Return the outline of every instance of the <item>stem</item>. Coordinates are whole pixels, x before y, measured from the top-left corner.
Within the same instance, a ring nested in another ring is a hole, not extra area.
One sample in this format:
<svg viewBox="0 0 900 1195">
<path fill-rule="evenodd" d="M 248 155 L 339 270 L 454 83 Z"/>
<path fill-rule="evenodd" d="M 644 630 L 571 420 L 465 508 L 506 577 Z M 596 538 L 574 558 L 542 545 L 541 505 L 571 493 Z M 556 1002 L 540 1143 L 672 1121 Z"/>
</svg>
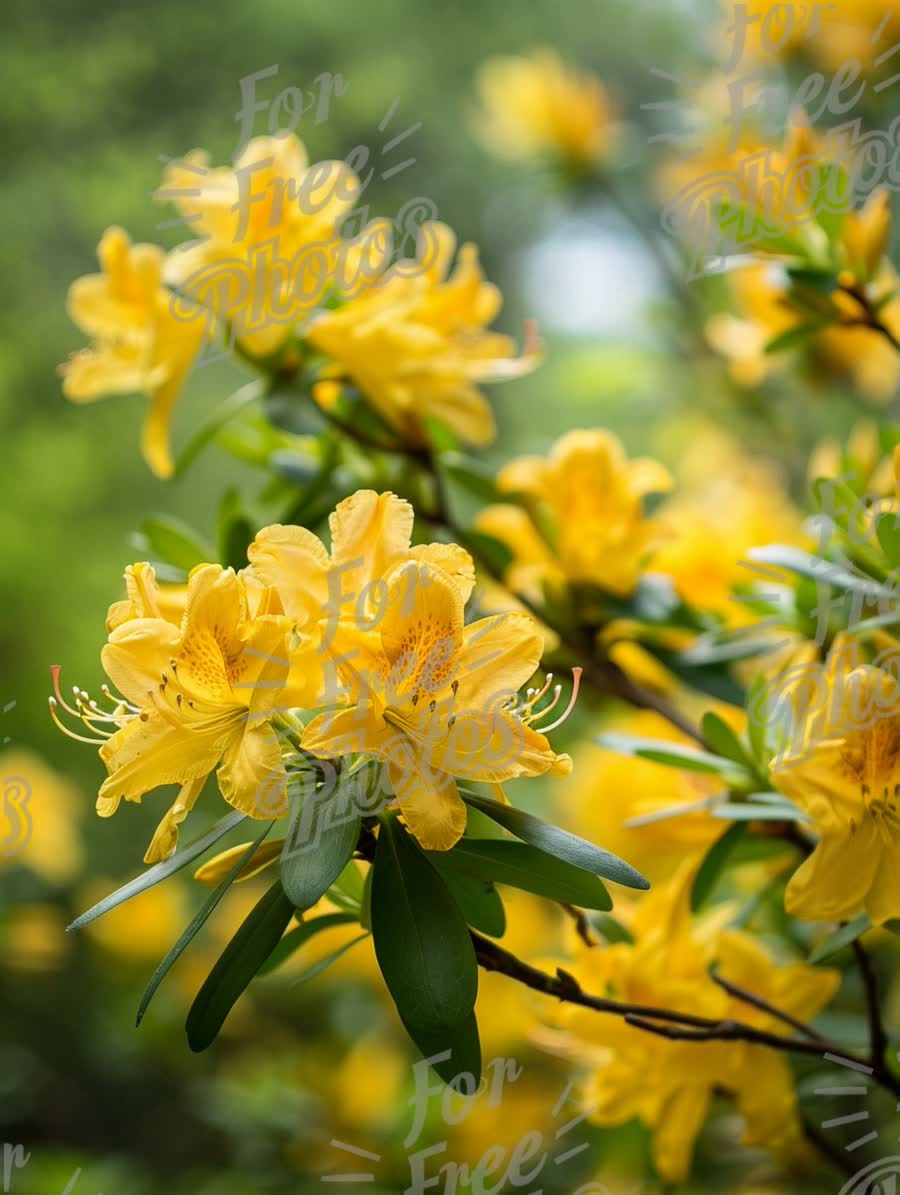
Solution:
<svg viewBox="0 0 900 1195">
<path fill-rule="evenodd" d="M 713 970 L 711 979 L 731 996 L 781 1021 L 818 1044 L 820 1048 L 827 1052 L 830 1048 L 827 1040 L 810 1026 L 768 1002 L 763 998 L 727 980 Z"/>
<path fill-rule="evenodd" d="M 877 1071 L 884 1068 L 884 1059 L 888 1044 L 888 1038 L 884 1025 L 879 1003 L 877 980 L 872 965 L 870 957 L 858 938 L 857 939 L 852 942 L 852 948 L 856 957 L 865 988 L 867 1011 L 869 1025 L 870 1059 L 872 1067 Z"/>
<path fill-rule="evenodd" d="M 899 354 L 900 352 L 900 341 L 881 319 L 874 307 L 870 298 L 863 287 L 855 283 L 840 286 L 843 293 L 854 299 L 861 309 L 862 313 L 861 317 L 857 319 L 848 319 L 841 321 L 842 326 L 858 326 L 868 328 L 882 335 Z"/>
</svg>

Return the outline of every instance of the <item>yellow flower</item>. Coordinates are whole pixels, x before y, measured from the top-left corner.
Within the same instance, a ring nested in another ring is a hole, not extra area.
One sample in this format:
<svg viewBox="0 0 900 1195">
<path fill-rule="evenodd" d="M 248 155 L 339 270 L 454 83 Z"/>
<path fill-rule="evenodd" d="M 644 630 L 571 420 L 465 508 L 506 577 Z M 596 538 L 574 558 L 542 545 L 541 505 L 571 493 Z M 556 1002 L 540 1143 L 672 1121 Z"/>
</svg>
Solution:
<svg viewBox="0 0 900 1195">
<path fill-rule="evenodd" d="M 817 671 L 819 695 L 811 709 L 798 706 L 799 717 L 794 729 L 796 750 L 788 751 L 772 768 L 773 783 L 807 814 L 819 839 L 808 859 L 797 869 L 787 888 L 785 905 L 791 915 L 810 921 L 846 921 L 866 911 L 877 926 L 900 915 L 900 687 L 891 673 L 871 665 L 852 666 L 854 651 L 833 650 L 824 670 Z M 807 725 L 811 713 L 820 715 L 816 724 Z"/>
<path fill-rule="evenodd" d="M 565 64 L 553 50 L 540 49 L 527 56 L 494 58 L 486 62 L 479 72 L 477 86 L 482 106 L 478 118 L 479 130 L 486 145 L 497 155 L 512 158 L 526 158 L 545 153 L 557 154 L 577 169 L 587 167 L 607 157 L 614 134 L 611 106 L 605 89 L 598 79 Z"/>
<path fill-rule="evenodd" d="M 524 457 L 509 463 L 498 475 L 499 489 L 523 496 L 534 518 L 521 508 L 507 504 L 487 507 L 474 522 L 477 529 L 503 541 L 515 554 L 506 578 L 510 588 L 540 602 L 544 584 L 557 588 L 562 582 L 596 585 L 618 595 L 628 595 L 637 584 L 643 563 L 655 541 L 656 524 L 643 513 L 644 496 L 670 488 L 672 478 L 660 464 L 646 457 L 627 461 L 620 441 L 606 431 L 572 431 L 557 441 L 548 458 Z"/>
<path fill-rule="evenodd" d="M 509 337 L 487 330 L 503 302 L 498 289 L 483 278 L 474 244 L 462 245 L 454 273 L 449 273 L 455 245 L 454 234 L 444 224 L 425 224 L 419 244 L 428 246 L 420 260 L 399 262 L 378 283 L 333 311 L 317 314 L 305 332 L 310 343 L 333 362 L 330 370 L 358 387 L 381 415 L 412 445 L 425 442 L 425 417 L 438 417 L 470 444 L 485 445 L 495 437 L 492 411 L 477 387 L 479 383 L 510 379 L 530 371 L 537 361 L 534 351 L 516 359 L 514 342 Z M 336 390 L 330 381 L 317 386 L 316 397 L 326 406 Z"/>
<path fill-rule="evenodd" d="M 70 288 L 67 307 L 74 322 L 95 340 L 93 346 L 74 355 L 62 368 L 64 394 L 75 402 L 88 402 L 110 394 L 142 392 L 150 399 L 150 409 L 143 429 L 142 450 L 149 467 L 160 477 L 169 477 L 173 471 L 169 442 L 171 411 L 202 342 L 203 330 L 200 320 L 178 318 L 173 310 L 173 296 L 162 284 L 164 252 L 151 244 L 131 244 L 125 232 L 113 226 L 102 236 L 98 252 L 102 273 L 77 279 Z"/>
<path fill-rule="evenodd" d="M 732 1093 L 745 1124 L 744 1143 L 779 1149 L 793 1144 L 801 1133 L 790 1067 L 782 1056 L 763 1047 L 732 1041 L 693 1042 L 665 1039 L 627 1024 L 625 1020 L 563 1005 L 560 1014 L 564 1035 L 544 1039 L 560 1053 L 586 1061 L 592 1070 L 585 1093 L 597 1124 L 622 1124 L 636 1117 L 653 1130 L 653 1161 L 662 1178 L 675 1184 L 687 1178 L 694 1144 L 717 1088 Z M 777 1030 L 779 1022 L 728 995 L 707 973 L 711 963 L 726 980 L 740 984 L 795 1016 L 808 1019 L 820 1012 L 839 986 L 840 974 L 795 963 L 781 968 L 744 933 L 721 928 L 730 911 L 720 908 L 693 920 L 689 910 L 689 893 L 697 865 L 686 863 L 669 883 L 642 897 L 631 927 L 635 943 L 589 949 L 567 968 L 587 991 L 600 992 L 626 1002 L 659 1007 L 715 1019 L 739 1019 L 764 1029 Z"/>
<path fill-rule="evenodd" d="M 383 609 L 385 578 L 398 565 L 413 560 L 438 568 L 452 578 L 465 603 L 474 588 L 475 574 L 471 556 L 457 545 L 435 543 L 411 547 L 415 511 L 409 503 L 393 494 L 361 489 L 339 504 L 329 518 L 331 552 L 309 529 L 275 524 L 260 531 L 248 549 L 249 571 L 264 585 L 274 587 L 287 615 L 293 619 L 299 631 L 318 640 L 321 655 L 337 664 L 337 676 L 351 679 L 357 671 Z"/>
<path fill-rule="evenodd" d="M 63 885 L 78 872 L 82 859 L 82 848 L 77 823 L 81 805 L 79 790 L 69 779 L 53 770 L 46 761 L 30 750 L 13 748 L 0 755 L 0 797 L 3 803 L 2 838 L 0 845 L 0 868 L 10 865 L 24 866 L 50 884 Z"/>
<path fill-rule="evenodd" d="M 747 456 L 732 437 L 706 423 L 684 427 L 684 443 L 679 446 L 679 493 L 659 511 L 658 520 L 664 532 L 664 540 L 649 566 L 671 578 L 679 595 L 690 605 L 719 614 L 731 627 L 745 624 L 755 618 L 733 595 L 734 585 L 746 586 L 759 578 L 747 564 L 749 549 L 774 542 L 810 547 L 799 512 L 792 506 L 783 475 L 767 458 Z"/>
<path fill-rule="evenodd" d="M 123 697 L 107 714 L 81 693 L 74 712 L 94 731 L 106 723 L 118 727 L 102 743 L 100 754 L 110 774 L 98 793 L 98 814 L 112 816 L 122 799 L 140 801 L 143 794 L 161 785 L 181 784 L 179 796 L 158 827 L 144 860 L 149 863 L 167 857 L 176 847 L 179 825 L 184 821 L 212 771 L 218 767 L 218 787 L 229 804 L 255 818 L 277 817 L 286 811 L 286 777 L 278 738 L 271 724 L 272 717 L 289 706 L 313 704 L 320 684 L 313 645 L 295 636 L 291 619 L 285 616 L 274 591 L 249 588 L 244 578 L 217 565 L 201 565 L 190 574 L 184 615 L 180 623 L 138 613 L 115 626 L 102 653 L 103 668 Z M 145 565 L 131 571 L 146 580 L 150 601 L 154 601 L 152 575 Z"/>
<path fill-rule="evenodd" d="M 194 151 L 168 167 L 157 198 L 174 202 L 200 240 L 180 247 L 168 259 L 166 278 L 214 316 L 231 324 L 230 332 L 253 357 L 274 354 L 291 335 L 297 322 L 319 304 L 346 249 L 337 229 L 360 195 L 360 181 L 343 161 L 325 161 L 310 166 L 304 145 L 292 133 L 250 140 L 232 167 L 209 168 L 207 153 Z"/>
<path fill-rule="evenodd" d="M 748 57 L 769 64 L 777 57 L 809 56 L 829 72 L 835 72 L 857 60 L 865 70 L 871 70 L 877 57 L 891 48 L 892 27 L 889 23 L 886 33 L 883 23 L 886 16 L 896 17 L 900 11 L 895 0 L 831 0 L 825 5 L 790 6 L 775 0 L 749 0 L 740 19 L 741 26 L 746 25 L 745 48 Z M 728 29 L 735 23 L 735 5 L 729 1 L 723 7 Z M 733 44 L 734 34 L 728 33 L 727 44 Z"/>
<path fill-rule="evenodd" d="M 518 705 L 517 691 L 535 672 L 541 659 L 542 639 L 530 617 L 517 614 L 500 615 L 464 625 L 464 599 L 453 579 L 442 569 L 413 561 L 397 566 L 387 577 L 385 610 L 368 650 L 368 673 L 357 673 L 353 707 L 318 715 L 303 732 L 302 745 L 313 754 L 328 758 L 359 751 L 384 762 L 392 791 L 413 834 L 426 849 L 447 850 L 461 837 L 466 825 L 466 807 L 458 793 L 456 777 L 497 783 L 513 778 L 569 770 L 569 757 L 555 755 L 545 736 L 531 725 L 536 717 L 532 701 Z"/>
</svg>

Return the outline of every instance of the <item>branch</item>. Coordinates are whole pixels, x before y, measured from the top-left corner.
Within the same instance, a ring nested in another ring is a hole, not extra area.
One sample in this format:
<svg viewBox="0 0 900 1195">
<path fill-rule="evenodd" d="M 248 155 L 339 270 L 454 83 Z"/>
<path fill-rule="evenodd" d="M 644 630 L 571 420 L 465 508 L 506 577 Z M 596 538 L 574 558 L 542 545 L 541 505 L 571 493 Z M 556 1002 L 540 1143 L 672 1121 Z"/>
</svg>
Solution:
<svg viewBox="0 0 900 1195">
<path fill-rule="evenodd" d="M 727 980 L 716 972 L 712 970 L 710 978 L 733 997 L 783 1022 L 808 1038 L 818 1043 L 819 1047 L 826 1051 L 830 1049 L 828 1041 L 810 1026 L 768 1002 L 763 998 Z"/>
</svg>

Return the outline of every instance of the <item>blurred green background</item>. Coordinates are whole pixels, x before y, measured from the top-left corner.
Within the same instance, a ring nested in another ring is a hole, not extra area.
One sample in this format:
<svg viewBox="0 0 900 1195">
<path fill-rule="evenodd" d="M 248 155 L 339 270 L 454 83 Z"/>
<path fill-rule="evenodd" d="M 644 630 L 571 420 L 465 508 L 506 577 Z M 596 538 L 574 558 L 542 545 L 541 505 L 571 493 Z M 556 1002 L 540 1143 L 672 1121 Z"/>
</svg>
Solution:
<svg viewBox="0 0 900 1195">
<path fill-rule="evenodd" d="M 612 426 L 632 446 L 648 452 L 648 429 L 687 398 L 699 406 L 721 402 L 722 370 L 672 368 L 673 318 L 658 265 L 619 213 L 567 191 L 549 168 L 516 168 L 487 156 L 471 130 L 474 73 L 487 56 L 548 45 L 604 79 L 627 126 L 626 149 L 638 173 L 645 148 L 640 104 L 666 90 L 649 69 L 700 70 L 713 6 L 654 0 L 581 0 L 575 3 L 456 0 L 440 6 L 397 0 L 291 3 L 280 0 L 115 4 L 107 0 L 11 0 L 2 50 L 6 161 L 0 188 L 4 316 L 0 338 L 0 417 L 6 498 L 0 506 L 3 671 L 0 698 L 10 751 L 28 747 L 77 784 L 78 830 L 100 892 L 135 872 L 162 801 L 154 797 L 102 824 L 91 811 L 102 768 L 93 751 L 58 735 L 46 714 L 51 664 L 63 664 L 63 681 L 97 691 L 106 606 L 121 595 L 121 570 L 136 556 L 128 537 L 156 510 L 178 515 L 212 538 L 223 477 L 251 493 L 265 480 L 212 446 L 186 476 L 168 484 L 153 479 L 138 453 L 142 398 L 114 398 L 81 409 L 64 401 L 55 367 L 84 342 L 64 311 L 70 281 L 95 269 L 95 245 L 106 226 L 119 223 L 136 239 L 174 245 L 185 229 L 158 227 L 175 213 L 151 201 L 165 159 L 205 146 L 216 163 L 229 161 L 237 144 L 240 78 L 277 63 L 279 75 L 260 84 L 261 96 L 338 71 L 349 86 L 324 123 L 300 122 L 311 159 L 345 156 L 360 143 L 376 154 L 389 136 L 419 121 L 423 127 L 403 145 L 416 164 L 365 194 L 373 212 L 394 213 L 415 194 L 429 197 L 460 238 L 478 243 L 487 274 L 505 293 L 501 327 L 520 338 L 523 317 L 538 315 L 548 360 L 533 376 L 493 391 L 502 430 L 493 459 L 545 448 L 553 436 L 572 426 Z M 76 1193 L 234 1195 L 320 1189 L 317 1173 L 337 1163 L 322 1153 L 336 1127 L 321 1080 L 372 1030 L 400 1043 L 393 1016 L 365 987 L 266 988 L 239 1034 L 198 1059 L 190 1055 L 180 1028 L 191 987 L 165 992 L 138 1033 L 132 1019 L 143 985 L 166 945 L 163 911 L 123 926 L 118 943 L 83 935 L 62 942 L 57 958 L 27 962 L 27 945 L 42 942 L 40 916 L 57 928 L 85 906 L 95 889 L 9 867 L 0 876 L 4 906 L 40 910 L 35 921 L 9 916 L 0 981 L 0 1137 L 33 1150 L 11 1190 L 56 1195 L 82 1166 Z M 177 408 L 174 440 L 181 445 L 246 375 L 238 366 L 212 365 L 195 371 Z M 637 1132 L 618 1133 L 617 1156 L 645 1158 L 645 1143 Z M 397 96 L 400 100 L 388 133 L 377 125 Z M 550 1069 L 544 1089 L 554 1099 L 558 1075 Z M 727 1167 L 702 1189 L 728 1183 Z M 62 839 L 77 832 L 63 819 Z"/>
</svg>

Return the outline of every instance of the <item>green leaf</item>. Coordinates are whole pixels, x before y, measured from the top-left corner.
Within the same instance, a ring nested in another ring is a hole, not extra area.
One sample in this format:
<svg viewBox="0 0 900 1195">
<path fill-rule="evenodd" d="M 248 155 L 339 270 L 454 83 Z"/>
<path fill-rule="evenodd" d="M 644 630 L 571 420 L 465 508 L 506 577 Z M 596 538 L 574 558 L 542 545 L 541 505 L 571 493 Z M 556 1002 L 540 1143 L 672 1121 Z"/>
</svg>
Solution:
<svg viewBox="0 0 900 1195">
<path fill-rule="evenodd" d="M 442 876 L 468 925 L 491 937 L 502 938 L 506 928 L 506 917 L 503 903 L 492 882 L 469 872 L 451 867 L 447 852 L 428 852 L 428 857 Z"/>
<path fill-rule="evenodd" d="M 445 855 L 447 865 L 552 900 L 592 910 L 607 910 L 612 908 L 612 901 L 602 882 L 594 875 L 578 866 L 574 866 L 525 843 L 499 839 L 463 839 Z"/>
<path fill-rule="evenodd" d="M 733 729 L 720 717 L 709 710 L 702 717 L 702 731 L 705 740 L 719 756 L 731 760 L 752 774 L 756 772 L 756 763 L 747 748 Z"/>
<path fill-rule="evenodd" d="M 456 452 L 446 452 L 440 457 L 439 466 L 451 480 L 484 503 L 496 503 L 502 499 L 498 491 L 495 482 L 495 473 L 481 463 Z"/>
<path fill-rule="evenodd" d="M 523 841 L 554 857 L 591 873 L 632 888 L 647 890 L 650 883 L 625 861 L 585 840 L 522 811 L 466 790 L 459 790 L 466 803 L 482 812 Z"/>
<path fill-rule="evenodd" d="M 707 901 L 715 887 L 732 853 L 744 837 L 748 828 L 746 823 L 738 822 L 733 825 L 719 838 L 712 845 L 706 854 L 697 872 L 691 890 L 690 900 L 692 912 L 697 913 Z"/>
<path fill-rule="evenodd" d="M 878 517 L 876 524 L 876 532 L 878 540 L 891 566 L 900 566 L 900 523 L 895 513 L 884 513 Z"/>
<path fill-rule="evenodd" d="M 263 392 L 263 383 L 257 379 L 242 387 L 218 405 L 214 417 L 202 426 L 182 451 L 177 460 L 175 467 L 175 477 L 183 474 L 200 452 L 213 438 L 221 427 L 237 413 L 251 403 L 259 399 Z"/>
<path fill-rule="evenodd" d="M 82 914 L 68 927 L 68 931 L 79 929 L 93 921 L 112 909 L 161 882 L 195 860 L 245 819 L 245 815 L 237 811 L 232 811 L 220 820 L 205 833 L 190 843 L 175 851 L 171 857 L 151 867 L 99 902 Z"/>
<path fill-rule="evenodd" d="M 849 592 L 858 592 L 873 598 L 880 596 L 896 599 L 896 595 L 892 590 L 875 582 L 872 578 L 854 574 L 841 564 L 812 555 L 797 548 L 785 545 L 769 545 L 765 547 L 748 549 L 747 555 L 752 560 L 788 570 L 816 581 L 832 584 Z"/>
<path fill-rule="evenodd" d="M 454 1027 L 472 1012 L 477 994 L 478 974 L 473 944 L 463 916 L 441 876 L 394 816 L 383 818 L 374 860 L 371 899 L 372 930 L 378 963 L 405 1026 L 417 1031 L 440 1031 Z"/>
<path fill-rule="evenodd" d="M 467 531 L 465 538 L 465 545 L 472 555 L 481 563 L 496 577 L 502 577 L 513 559 L 513 553 L 507 545 L 498 539 L 485 533 L 476 531 Z"/>
<path fill-rule="evenodd" d="M 209 896 L 188 926 L 160 963 L 147 985 L 139 1006 L 136 1018 L 136 1026 L 139 1026 L 152 999 L 171 967 L 204 924 L 242 870 L 250 861 L 275 823 L 270 822 L 246 851 L 241 854 L 229 872 Z"/>
<path fill-rule="evenodd" d="M 445 1083 L 464 1095 L 473 1093 L 474 1088 L 456 1081 L 466 1074 L 472 1075 L 475 1085 L 481 1082 L 482 1066 L 482 1056 L 477 1021 L 474 1012 L 470 1012 L 461 1022 L 454 1026 L 437 1030 L 429 1030 L 403 1023 L 412 1040 L 425 1059 L 431 1060 L 432 1068 Z"/>
<path fill-rule="evenodd" d="M 613 732 L 609 732 L 599 736 L 595 741 L 601 746 L 620 754 L 633 756 L 686 770 L 715 774 L 742 784 L 749 778 L 745 766 L 738 769 L 732 760 L 715 754 L 661 740 L 654 740 Z"/>
<path fill-rule="evenodd" d="M 292 981 L 291 987 L 297 987 L 316 978 L 325 971 L 356 945 L 370 936 L 368 932 L 364 932 L 347 943 L 343 945 Z"/>
<path fill-rule="evenodd" d="M 193 529 L 182 521 L 166 514 L 147 518 L 142 526 L 142 531 L 153 553 L 161 560 L 189 573 L 196 565 L 213 561 L 215 557 L 214 549 Z"/>
<path fill-rule="evenodd" d="M 282 936 L 275 948 L 257 972 L 258 977 L 271 973 L 317 934 L 334 927 L 357 922 L 357 917 L 348 912 L 327 914 L 302 923 Z"/>
<path fill-rule="evenodd" d="M 871 922 L 868 914 L 863 913 L 848 923 L 843 925 L 824 939 L 810 954 L 809 960 L 810 964 L 817 964 L 849 945 L 872 928 Z"/>
<path fill-rule="evenodd" d="M 254 525 L 246 513 L 238 492 L 232 489 L 225 492 L 220 505 L 218 523 L 218 557 L 223 566 L 239 570 L 247 566 L 247 550 L 255 535 Z"/>
<path fill-rule="evenodd" d="M 364 878 L 355 860 L 351 859 L 327 892 L 328 898 L 341 908 L 358 914 L 362 906 L 364 891 Z"/>
<path fill-rule="evenodd" d="M 607 913 L 600 913 L 591 917 L 590 922 L 599 934 L 610 944 L 634 944 L 634 938 L 630 931 L 618 920 Z"/>
<path fill-rule="evenodd" d="M 802 244 L 781 230 L 769 228 L 762 213 L 754 210 L 743 204 L 733 204 L 725 202 L 718 205 L 716 216 L 718 225 L 735 249 L 759 249 L 788 256 L 805 258 L 807 254 Z"/>
<path fill-rule="evenodd" d="M 357 845 L 361 825 L 358 802 L 353 798 L 359 788 L 353 776 L 342 776 L 335 792 L 331 794 L 327 805 L 311 807 L 308 802 L 317 800 L 317 793 L 308 793 L 305 800 L 296 800 L 290 818 L 281 860 L 281 880 L 285 893 L 299 911 L 303 911 L 312 907 L 338 879 L 344 871 Z M 349 807 L 351 816 L 333 825 L 327 819 L 329 811 L 335 810 L 342 818 Z"/>
<path fill-rule="evenodd" d="M 715 806 L 712 811 L 713 816 L 732 821 L 791 821 L 808 820 L 806 815 L 795 806 L 788 802 L 758 804 L 749 801 L 745 803 L 725 803 Z"/>
<path fill-rule="evenodd" d="M 188 1014 L 186 1029 L 189 1046 L 195 1053 L 204 1050 L 214 1041 L 233 1006 L 276 947 L 295 912 L 294 907 L 284 894 L 280 882 L 276 881 L 255 906 L 225 949 L 199 991 Z"/>
<path fill-rule="evenodd" d="M 770 339 L 764 346 L 764 355 L 775 355 L 779 353 L 795 349 L 829 326 L 833 321 L 823 318 L 795 325 Z"/>
<path fill-rule="evenodd" d="M 760 769 L 765 773 L 768 769 L 769 760 L 767 742 L 768 719 L 764 708 L 768 692 L 768 683 L 765 676 L 761 674 L 755 678 L 750 687 L 746 704 L 747 712 L 747 733 L 753 755 Z"/>
</svg>

